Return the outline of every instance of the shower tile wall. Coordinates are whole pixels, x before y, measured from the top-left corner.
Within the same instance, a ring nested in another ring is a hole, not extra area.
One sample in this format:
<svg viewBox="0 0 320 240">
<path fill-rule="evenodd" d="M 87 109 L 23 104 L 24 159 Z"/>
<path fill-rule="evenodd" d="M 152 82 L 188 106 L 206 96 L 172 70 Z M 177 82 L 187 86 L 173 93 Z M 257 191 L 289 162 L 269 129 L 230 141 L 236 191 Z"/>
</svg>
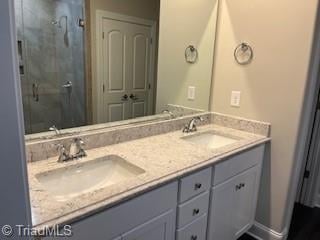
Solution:
<svg viewBox="0 0 320 240">
<path fill-rule="evenodd" d="M 83 0 L 15 0 L 18 40 L 21 40 L 23 48 L 22 53 L 24 72 L 21 76 L 26 132 L 27 133 L 33 133 L 47 131 L 50 126 L 55 125 L 59 128 L 66 128 L 80 126 L 85 124 L 85 92 L 84 69 L 84 30 L 77 25 L 78 18 L 83 18 Z M 38 86 L 39 98 L 38 102 L 34 97 L 32 89 L 33 83 Z M 73 86 L 71 91 L 61 86 L 69 81 L 72 82 Z"/>
</svg>

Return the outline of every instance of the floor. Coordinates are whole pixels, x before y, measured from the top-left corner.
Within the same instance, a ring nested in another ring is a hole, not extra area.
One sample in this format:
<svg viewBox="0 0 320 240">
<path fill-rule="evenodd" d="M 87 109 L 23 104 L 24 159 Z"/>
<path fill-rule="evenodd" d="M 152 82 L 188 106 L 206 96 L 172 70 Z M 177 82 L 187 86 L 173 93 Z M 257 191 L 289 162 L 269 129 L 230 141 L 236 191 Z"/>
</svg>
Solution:
<svg viewBox="0 0 320 240">
<path fill-rule="evenodd" d="M 247 234 L 244 235 L 240 238 L 237 240 L 256 240 L 256 239 Z"/>
<path fill-rule="evenodd" d="M 288 240 L 320 240 L 320 208 L 311 208 L 298 204 L 296 204 L 294 209 Z M 239 240 L 254 240 L 256 239 L 248 235 L 245 235 L 238 239 Z"/>
</svg>

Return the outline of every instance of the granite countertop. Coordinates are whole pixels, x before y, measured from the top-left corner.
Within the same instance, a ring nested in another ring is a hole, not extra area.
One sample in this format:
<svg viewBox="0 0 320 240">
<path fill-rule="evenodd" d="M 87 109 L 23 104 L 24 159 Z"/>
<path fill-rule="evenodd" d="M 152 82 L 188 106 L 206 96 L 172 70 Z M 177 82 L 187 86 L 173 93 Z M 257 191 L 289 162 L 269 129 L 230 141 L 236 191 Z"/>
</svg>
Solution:
<svg viewBox="0 0 320 240">
<path fill-rule="evenodd" d="M 50 158 L 46 160 L 28 163 L 29 182 L 33 223 L 34 227 L 40 229 L 44 227 L 51 227 L 58 224 L 67 224 L 83 218 L 94 213 L 113 206 L 123 201 L 192 172 L 193 171 L 216 163 L 225 159 L 230 156 L 239 152 L 269 141 L 271 139 L 266 136 L 246 132 L 213 124 L 209 124 L 199 127 L 197 133 L 186 134 L 181 131 L 176 131 L 158 135 L 93 149 L 87 151 L 88 157 L 79 160 L 66 163 L 57 163 L 57 157 Z M 58 201 L 47 191 L 43 187 L 36 177 L 37 174 L 60 168 L 77 164 L 80 162 L 87 162 L 108 155 L 117 155 L 123 158 L 127 161 L 145 170 L 145 172 L 137 176 L 119 183 L 81 195 L 66 201 Z M 203 146 L 192 143 L 180 138 L 186 135 L 197 134 L 208 131 L 212 131 L 224 136 L 230 137 L 239 140 L 229 145 L 216 149 L 210 149 Z"/>
</svg>

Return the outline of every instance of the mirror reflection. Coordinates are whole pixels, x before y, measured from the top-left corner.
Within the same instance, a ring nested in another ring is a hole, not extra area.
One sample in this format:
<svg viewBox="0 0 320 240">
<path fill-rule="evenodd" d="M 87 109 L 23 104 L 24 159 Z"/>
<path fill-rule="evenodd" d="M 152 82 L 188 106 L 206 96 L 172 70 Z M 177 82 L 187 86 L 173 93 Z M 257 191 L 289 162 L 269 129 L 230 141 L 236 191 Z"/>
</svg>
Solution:
<svg viewBox="0 0 320 240">
<path fill-rule="evenodd" d="M 165 0 L 15 0 L 15 6 L 18 54 L 26 134 L 30 134 L 51 131 L 59 133 L 59 129 L 66 129 L 95 124 L 105 124 L 106 128 L 112 123 L 126 124 L 137 121 L 147 121 L 172 118 L 187 114 L 208 110 L 209 104 L 217 11 L 217 2 L 213 0 L 189 1 L 177 0 L 173 1 Z"/>
</svg>

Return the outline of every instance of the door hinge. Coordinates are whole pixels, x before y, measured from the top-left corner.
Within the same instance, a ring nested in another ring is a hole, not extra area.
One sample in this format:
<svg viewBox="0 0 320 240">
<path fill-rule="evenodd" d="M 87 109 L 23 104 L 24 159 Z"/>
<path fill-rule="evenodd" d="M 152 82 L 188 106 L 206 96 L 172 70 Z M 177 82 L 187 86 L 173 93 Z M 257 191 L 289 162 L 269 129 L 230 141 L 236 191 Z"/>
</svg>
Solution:
<svg viewBox="0 0 320 240">
<path fill-rule="evenodd" d="M 103 93 L 105 92 L 105 87 L 104 83 L 102 87 Z"/>
<path fill-rule="evenodd" d="M 304 178 L 308 179 L 310 176 L 310 171 L 308 170 L 307 169 L 304 173 Z"/>
<path fill-rule="evenodd" d="M 102 37 L 104 40 L 105 36 L 105 33 L 103 31 L 102 33 Z"/>
<path fill-rule="evenodd" d="M 150 44 L 153 44 L 153 38 L 150 38 Z"/>
<path fill-rule="evenodd" d="M 151 88 L 151 84 L 149 82 L 148 87 L 149 91 Z"/>
</svg>

